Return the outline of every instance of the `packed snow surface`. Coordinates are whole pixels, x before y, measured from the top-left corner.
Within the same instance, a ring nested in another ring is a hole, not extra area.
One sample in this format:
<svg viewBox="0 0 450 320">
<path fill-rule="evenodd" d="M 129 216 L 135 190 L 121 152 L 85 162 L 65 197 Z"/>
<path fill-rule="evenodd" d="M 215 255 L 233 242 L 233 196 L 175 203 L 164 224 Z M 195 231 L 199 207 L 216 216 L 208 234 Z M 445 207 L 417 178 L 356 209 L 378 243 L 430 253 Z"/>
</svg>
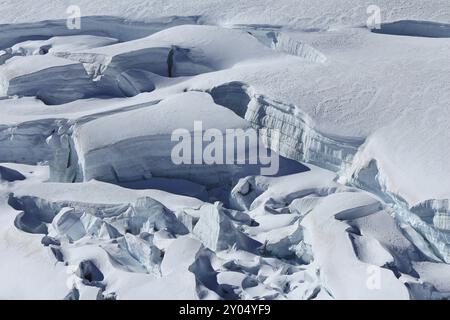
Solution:
<svg viewBox="0 0 450 320">
<path fill-rule="evenodd" d="M 366 27 L 372 1 L 336 0 L 315 2 L 306 0 L 258 1 L 76 1 L 82 15 L 79 28 L 68 28 L 69 13 L 66 1 L 0 1 L 0 227 L 0 298 L 79 299 L 441 299 L 450 297 L 450 129 L 450 7 L 447 0 L 380 0 L 380 24 L 373 30 Z M 194 136 L 199 120 L 203 130 L 218 129 L 227 138 L 226 129 L 237 129 L 242 136 L 257 129 L 259 141 L 280 156 L 280 170 L 275 176 L 261 176 L 259 164 L 176 164 L 171 160 L 174 130 L 183 129 Z"/>
</svg>

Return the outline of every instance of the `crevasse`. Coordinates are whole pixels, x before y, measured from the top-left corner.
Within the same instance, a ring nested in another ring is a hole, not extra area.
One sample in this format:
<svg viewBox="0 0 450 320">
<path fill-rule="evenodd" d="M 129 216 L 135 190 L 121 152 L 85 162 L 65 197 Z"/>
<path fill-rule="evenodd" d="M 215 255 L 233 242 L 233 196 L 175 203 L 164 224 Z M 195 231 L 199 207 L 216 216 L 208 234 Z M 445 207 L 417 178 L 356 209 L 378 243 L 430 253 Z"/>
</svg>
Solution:
<svg viewBox="0 0 450 320">
<path fill-rule="evenodd" d="M 377 163 L 376 159 L 368 159 L 364 152 L 363 141 L 355 140 L 344 137 L 329 137 L 316 130 L 312 120 L 297 107 L 273 100 L 253 92 L 252 88 L 240 82 L 232 82 L 213 88 L 210 92 L 215 102 L 230 109 L 250 122 L 259 132 L 267 146 L 281 155 L 291 159 L 316 165 L 337 172 L 341 182 L 366 190 L 376 195 L 394 208 L 394 213 L 400 224 L 405 223 L 414 229 L 409 231 L 413 242 L 424 250 L 428 256 L 433 256 L 446 262 L 450 262 L 450 236 L 448 232 L 450 223 L 450 207 L 448 199 L 431 199 L 412 207 L 398 194 L 389 190 L 387 177 Z"/>
</svg>

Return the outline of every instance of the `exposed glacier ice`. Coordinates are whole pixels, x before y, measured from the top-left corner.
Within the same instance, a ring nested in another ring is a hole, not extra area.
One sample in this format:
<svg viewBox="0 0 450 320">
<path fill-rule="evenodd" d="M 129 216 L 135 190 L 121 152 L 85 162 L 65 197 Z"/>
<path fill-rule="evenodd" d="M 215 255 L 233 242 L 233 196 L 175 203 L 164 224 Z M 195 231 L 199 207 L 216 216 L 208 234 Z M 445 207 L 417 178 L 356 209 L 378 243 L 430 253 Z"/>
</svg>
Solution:
<svg viewBox="0 0 450 320">
<path fill-rule="evenodd" d="M 319 165 L 336 171 L 350 163 L 361 142 L 357 138 L 353 140 L 345 137 L 328 137 L 322 134 L 314 128 L 314 123 L 312 119 L 293 105 L 282 103 L 252 92 L 253 90 L 243 83 L 230 82 L 211 89 L 211 94 L 215 102 L 228 108 L 248 121 L 259 130 L 260 135 L 268 147 L 279 152 L 282 156 L 299 161 L 303 161 Z"/>
</svg>

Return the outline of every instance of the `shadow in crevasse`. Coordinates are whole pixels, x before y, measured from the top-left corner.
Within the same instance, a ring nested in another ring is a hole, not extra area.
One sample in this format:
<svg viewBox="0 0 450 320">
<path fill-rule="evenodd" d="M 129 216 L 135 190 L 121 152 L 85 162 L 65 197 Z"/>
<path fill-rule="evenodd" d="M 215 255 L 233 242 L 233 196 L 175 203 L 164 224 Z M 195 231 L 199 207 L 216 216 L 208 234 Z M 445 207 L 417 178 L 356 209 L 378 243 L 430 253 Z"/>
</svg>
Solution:
<svg viewBox="0 0 450 320">
<path fill-rule="evenodd" d="M 450 38 L 450 24 L 446 24 L 442 23 L 427 21 L 407 20 L 403 20 L 399 21 L 381 24 L 379 29 L 376 28 L 371 31 L 379 34 L 393 35 L 406 36 L 418 37 L 439 38 Z"/>
<path fill-rule="evenodd" d="M 185 179 L 165 177 L 153 177 L 149 179 L 126 182 L 115 182 L 115 184 L 125 188 L 139 190 L 154 189 L 185 196 L 193 197 L 206 202 L 213 202 L 219 200 L 226 203 L 232 189 L 239 179 L 249 176 L 257 176 L 261 175 L 261 165 L 253 165 L 248 164 L 240 166 L 239 170 L 234 175 L 222 179 L 222 183 L 211 186 L 206 185 Z M 310 169 L 304 164 L 279 156 L 279 169 L 277 173 L 267 177 L 279 177 L 309 171 Z M 213 174 L 213 173 L 205 168 L 205 174 Z M 196 174 L 202 174 L 200 169 Z"/>
</svg>

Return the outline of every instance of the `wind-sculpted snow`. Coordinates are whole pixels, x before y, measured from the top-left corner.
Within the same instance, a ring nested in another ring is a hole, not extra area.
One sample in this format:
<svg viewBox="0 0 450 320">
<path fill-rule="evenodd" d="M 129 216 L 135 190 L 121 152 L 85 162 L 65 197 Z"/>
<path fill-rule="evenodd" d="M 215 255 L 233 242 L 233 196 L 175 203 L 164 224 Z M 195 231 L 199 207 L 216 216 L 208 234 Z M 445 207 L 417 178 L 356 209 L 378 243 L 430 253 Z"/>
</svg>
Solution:
<svg viewBox="0 0 450 320">
<path fill-rule="evenodd" d="M 444 89 L 450 78 L 448 25 L 444 23 L 450 12 L 422 4 L 419 13 L 397 1 L 383 1 L 383 19 L 378 30 L 359 27 L 367 22 L 366 6 L 353 0 L 331 1 L 318 10 L 306 3 L 282 6 L 272 3 L 270 16 L 264 11 L 256 21 L 248 13 L 251 6 L 243 5 L 240 11 L 224 2 L 169 6 L 155 14 L 156 6 L 140 7 L 141 22 L 131 5 L 123 14 L 120 3 L 106 8 L 94 0 L 95 8 L 83 0 L 87 14 L 112 14 L 120 16 L 82 16 L 80 29 L 67 28 L 65 19 L 43 21 L 0 25 L 0 200 L 0 298 L 126 299 L 450 299 L 450 217 L 448 125 L 450 97 Z M 195 145 L 210 129 L 220 133 L 213 138 L 225 142 L 214 152 L 224 155 L 223 162 L 210 164 L 205 159 L 206 139 Z M 253 162 L 255 144 L 277 156 L 279 170 L 271 175 L 261 173 L 267 164 Z M 233 160 L 227 152 L 227 138 L 256 138 Z M 175 161 L 181 138 L 189 137 L 189 157 Z M 25 14 L 17 13 L 17 21 L 23 21 Z"/>
</svg>

